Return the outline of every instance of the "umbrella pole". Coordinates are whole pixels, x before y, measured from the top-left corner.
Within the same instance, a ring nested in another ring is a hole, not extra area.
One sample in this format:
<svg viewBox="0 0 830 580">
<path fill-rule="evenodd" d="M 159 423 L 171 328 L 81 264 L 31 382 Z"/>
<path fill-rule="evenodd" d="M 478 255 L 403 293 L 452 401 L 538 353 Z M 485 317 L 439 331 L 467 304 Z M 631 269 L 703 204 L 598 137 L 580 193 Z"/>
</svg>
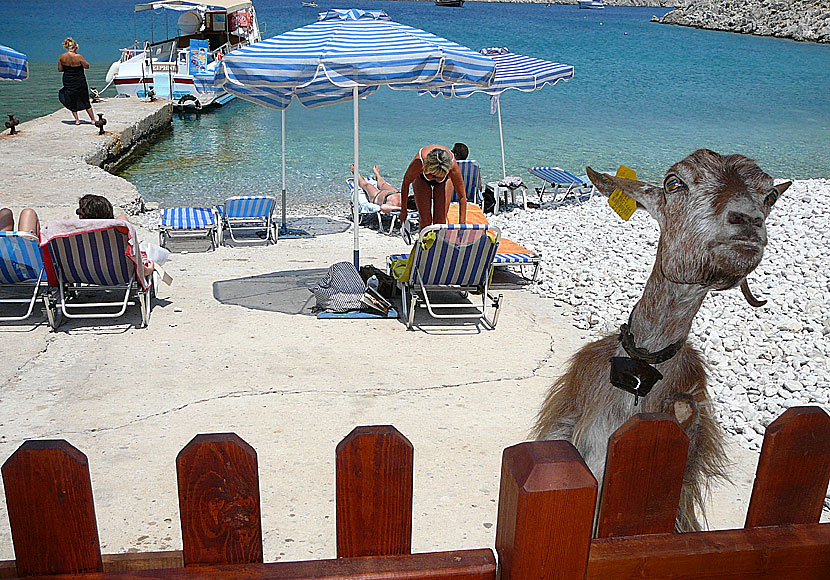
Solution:
<svg viewBox="0 0 830 580">
<path fill-rule="evenodd" d="M 506 179 L 506 171 L 505 158 L 503 138 L 502 123 L 501 111 L 500 106 L 500 98 L 497 102 L 497 113 L 498 117 L 499 131 L 501 150 L 502 163 L 503 171 L 503 178 Z"/>
<path fill-rule="evenodd" d="M 359 169 L 359 134 L 358 111 L 358 86 L 353 86 L 353 118 L 354 122 L 353 137 L 354 160 L 353 203 L 354 237 L 354 266 L 359 269 L 359 208 L 358 204 L 359 194 L 359 183 L 358 179 Z"/>
<path fill-rule="evenodd" d="M 285 234 L 287 233 L 286 219 L 286 174 L 285 151 L 285 109 L 282 109 L 281 114 L 281 154 L 282 176 L 282 219 L 280 233 Z"/>
</svg>

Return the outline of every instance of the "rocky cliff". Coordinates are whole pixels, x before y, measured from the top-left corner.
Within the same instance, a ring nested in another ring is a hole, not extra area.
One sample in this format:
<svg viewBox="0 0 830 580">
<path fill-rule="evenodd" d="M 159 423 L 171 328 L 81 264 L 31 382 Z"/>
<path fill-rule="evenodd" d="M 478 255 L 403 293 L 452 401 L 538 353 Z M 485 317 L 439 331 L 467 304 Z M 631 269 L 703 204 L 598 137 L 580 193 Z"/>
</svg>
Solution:
<svg viewBox="0 0 830 580">
<path fill-rule="evenodd" d="M 830 43 L 830 0 L 676 0 L 676 9 L 656 21 L 663 23 L 750 34 L 788 38 L 796 40 Z"/>
</svg>

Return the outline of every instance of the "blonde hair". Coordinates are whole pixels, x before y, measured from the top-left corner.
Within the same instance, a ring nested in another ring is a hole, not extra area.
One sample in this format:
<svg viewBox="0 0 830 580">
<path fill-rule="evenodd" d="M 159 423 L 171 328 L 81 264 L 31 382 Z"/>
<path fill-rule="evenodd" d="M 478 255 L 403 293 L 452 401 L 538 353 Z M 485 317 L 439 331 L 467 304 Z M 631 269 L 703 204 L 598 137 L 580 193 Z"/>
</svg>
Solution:
<svg viewBox="0 0 830 580">
<path fill-rule="evenodd" d="M 76 41 L 72 38 L 71 37 L 67 37 L 63 42 L 63 47 L 68 51 L 76 51 L 78 47 L 78 45 Z"/>
<path fill-rule="evenodd" d="M 429 152 L 423 162 L 423 173 L 427 173 L 435 175 L 447 175 L 451 169 L 452 161 L 452 157 L 449 151 L 436 147 Z"/>
</svg>

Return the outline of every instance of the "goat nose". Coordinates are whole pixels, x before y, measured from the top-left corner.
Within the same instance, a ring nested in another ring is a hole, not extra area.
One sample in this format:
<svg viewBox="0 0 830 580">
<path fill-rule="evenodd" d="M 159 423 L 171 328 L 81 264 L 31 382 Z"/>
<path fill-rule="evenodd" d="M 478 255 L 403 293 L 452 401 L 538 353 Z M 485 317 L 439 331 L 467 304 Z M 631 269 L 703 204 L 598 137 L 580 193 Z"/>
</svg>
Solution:
<svg viewBox="0 0 830 580">
<path fill-rule="evenodd" d="M 730 211 L 728 214 L 728 223 L 735 225 L 750 225 L 755 227 L 759 227 L 763 226 L 764 221 L 762 217 L 753 217 L 745 213 L 734 211 Z"/>
</svg>

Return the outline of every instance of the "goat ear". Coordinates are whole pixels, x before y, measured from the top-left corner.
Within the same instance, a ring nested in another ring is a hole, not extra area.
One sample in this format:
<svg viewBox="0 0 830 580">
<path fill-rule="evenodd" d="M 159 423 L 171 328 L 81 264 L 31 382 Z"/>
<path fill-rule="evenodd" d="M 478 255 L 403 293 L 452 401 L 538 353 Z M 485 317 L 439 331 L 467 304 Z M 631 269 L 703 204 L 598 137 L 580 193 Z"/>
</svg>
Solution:
<svg viewBox="0 0 830 580">
<path fill-rule="evenodd" d="M 611 195 L 615 189 L 620 189 L 628 196 L 635 200 L 639 206 L 648 210 L 662 193 L 662 188 L 657 188 L 647 183 L 636 180 L 613 176 L 605 173 L 601 173 L 594 171 L 589 165 L 586 169 L 588 177 L 601 193 L 607 197 Z"/>
</svg>

